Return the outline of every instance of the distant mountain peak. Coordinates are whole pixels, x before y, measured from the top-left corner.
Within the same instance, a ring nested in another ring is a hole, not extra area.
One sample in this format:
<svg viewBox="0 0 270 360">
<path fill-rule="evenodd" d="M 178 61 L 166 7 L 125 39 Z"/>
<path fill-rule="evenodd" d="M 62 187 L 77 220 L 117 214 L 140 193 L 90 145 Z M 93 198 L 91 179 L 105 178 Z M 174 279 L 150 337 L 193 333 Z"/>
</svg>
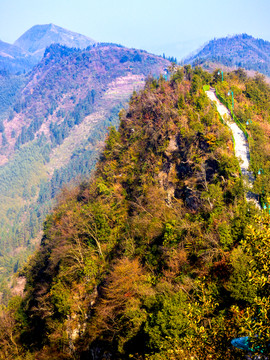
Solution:
<svg viewBox="0 0 270 360">
<path fill-rule="evenodd" d="M 87 47 L 92 44 L 96 43 L 96 41 L 88 37 L 65 29 L 51 23 L 50 24 L 36 25 L 32 27 L 28 30 L 14 42 L 14 46 L 15 45 L 34 55 L 39 61 L 42 57 L 46 48 L 52 44 L 57 43 L 69 47 L 74 47 L 82 49 Z"/>
</svg>

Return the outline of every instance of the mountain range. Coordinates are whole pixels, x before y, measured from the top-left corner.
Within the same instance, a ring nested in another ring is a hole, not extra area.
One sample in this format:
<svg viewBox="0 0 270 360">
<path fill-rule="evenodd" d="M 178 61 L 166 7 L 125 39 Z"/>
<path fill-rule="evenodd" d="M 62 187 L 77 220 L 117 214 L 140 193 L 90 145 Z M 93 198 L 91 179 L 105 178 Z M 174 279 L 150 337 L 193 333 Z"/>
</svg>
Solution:
<svg viewBox="0 0 270 360">
<path fill-rule="evenodd" d="M 93 360 L 116 359 L 122 360 L 203 359 L 230 360 L 247 358 L 239 345 L 239 338 L 257 358 L 269 357 L 269 297 L 270 241 L 268 212 L 270 195 L 269 146 L 270 88 L 259 73 L 250 78 L 243 69 L 210 73 L 210 65 L 247 66 L 249 58 L 254 67 L 268 67 L 268 44 L 245 35 L 215 40 L 202 49 L 183 66 L 177 66 L 162 57 L 111 43 L 99 43 L 52 25 L 35 26 L 16 41 L 16 45 L 2 44 L 2 58 L 6 65 L 0 71 L 0 358 L 16 360 Z M 228 115 L 221 116 L 204 91 L 213 86 L 221 102 L 231 111 L 232 119 L 246 136 L 245 144 L 250 156 L 249 168 L 254 181 L 252 190 L 247 186 L 236 153 L 238 139 L 233 137 L 227 124 Z M 246 198 L 250 190 L 259 196 L 262 209 Z"/>
<path fill-rule="evenodd" d="M 77 177 L 89 176 L 94 167 L 105 139 L 109 126 L 118 126 L 119 121 L 118 116 L 119 111 L 124 108 L 133 92 L 142 88 L 147 77 L 151 75 L 157 77 L 170 65 L 169 61 L 141 50 L 129 49 L 119 45 L 104 43 L 92 44 L 92 40 L 82 40 L 79 35 L 75 37 L 73 33 L 68 34 L 55 26 L 35 27 L 19 40 L 25 48 L 24 52 L 34 51 L 34 56 L 40 56 L 44 45 L 52 33 L 61 32 L 61 36 L 71 47 L 54 43 L 47 47 L 41 59 L 28 74 L 15 75 L 3 70 L 0 74 L 0 157 L 0 214 L 0 247 L 3 255 L 0 259 L 0 274 L 5 278 L 6 271 L 10 272 L 17 262 L 22 263 L 25 252 L 33 250 L 35 242 L 40 241 L 40 231 L 45 217 L 60 189 L 67 183 Z M 38 38 L 44 39 L 38 49 Z M 81 50 L 79 46 L 84 47 L 89 41 L 91 45 Z"/>
<path fill-rule="evenodd" d="M 199 44 L 205 42 L 205 38 L 197 39 L 189 42 L 184 41 L 168 45 L 152 47 L 159 53 L 167 53 L 174 54 L 182 62 L 186 64 L 201 65 L 210 70 L 221 65 L 231 68 L 240 67 L 251 70 L 260 72 L 270 77 L 270 42 L 262 39 L 258 39 L 246 34 L 233 35 L 222 38 L 214 39 L 199 47 Z M 89 37 L 73 32 L 52 24 L 36 25 L 27 31 L 14 42 L 14 44 L 10 44 L 0 41 L 0 71 L 4 70 L 13 74 L 29 72 L 42 58 L 47 47 L 57 43 L 72 48 L 84 49 L 90 46 L 94 46 L 97 42 Z M 183 61 L 181 59 L 187 52 L 191 52 Z"/>
</svg>

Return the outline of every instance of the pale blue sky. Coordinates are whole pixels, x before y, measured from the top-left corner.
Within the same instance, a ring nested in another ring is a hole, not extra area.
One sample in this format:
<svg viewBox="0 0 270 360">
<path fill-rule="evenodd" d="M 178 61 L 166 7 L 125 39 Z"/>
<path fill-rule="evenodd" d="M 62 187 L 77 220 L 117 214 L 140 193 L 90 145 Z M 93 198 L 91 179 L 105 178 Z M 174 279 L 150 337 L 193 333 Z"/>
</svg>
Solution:
<svg viewBox="0 0 270 360">
<path fill-rule="evenodd" d="M 88 36 L 98 41 L 119 43 L 126 46 L 144 49 L 151 52 L 177 56 L 182 52 L 194 50 L 208 40 L 219 37 L 241 33 L 247 33 L 255 37 L 259 37 L 270 41 L 270 0 L 225 0 L 221 1 L 213 0 L 139 0 L 133 1 L 125 0 L 0 0 L 0 40 L 12 43 L 24 32 L 34 25 L 51 23 Z"/>
</svg>

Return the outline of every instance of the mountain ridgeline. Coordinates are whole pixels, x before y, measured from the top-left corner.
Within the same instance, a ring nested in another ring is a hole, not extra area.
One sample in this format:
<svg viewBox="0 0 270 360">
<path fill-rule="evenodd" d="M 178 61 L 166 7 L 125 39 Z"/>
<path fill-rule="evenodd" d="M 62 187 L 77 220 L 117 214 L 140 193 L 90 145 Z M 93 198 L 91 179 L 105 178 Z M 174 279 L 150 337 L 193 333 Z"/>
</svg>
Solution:
<svg viewBox="0 0 270 360">
<path fill-rule="evenodd" d="M 46 48 L 53 44 L 59 44 L 71 48 L 76 48 L 83 49 L 88 47 L 96 43 L 96 41 L 90 38 L 85 36 L 62 28 L 53 24 L 47 24 L 45 25 L 36 25 L 31 28 L 15 41 L 14 45 L 26 51 L 31 54 L 38 61 L 42 59 L 44 53 Z"/>
<path fill-rule="evenodd" d="M 261 141 L 265 147 L 263 128 L 269 120 L 269 106 L 257 99 L 269 97 L 269 89 L 262 78 L 246 79 L 242 70 L 227 74 L 223 84 L 216 72 L 212 75 L 198 67 L 193 70 L 187 66 L 173 71 L 168 82 L 163 77 L 147 80 L 145 88 L 133 94 L 127 111 L 121 111 L 119 131 L 112 127 L 94 174 L 89 181 L 63 191 L 53 212 L 46 219 L 41 246 L 21 273 L 27 280 L 24 297 L 14 297 L 0 313 L 0 357 L 16 360 L 29 359 L 146 359 L 244 359 L 244 353 L 231 346 L 231 339 L 248 334 L 255 354 L 259 351 L 267 355 L 269 336 L 269 282 L 270 252 L 269 217 L 267 213 L 259 212 L 251 203 L 247 204 L 238 161 L 234 154 L 231 134 L 202 90 L 204 83 L 216 86 L 223 95 L 228 87 L 233 87 L 236 95 L 235 113 L 244 124 L 246 116 L 252 116 L 253 123 L 251 130 L 254 147 Z M 267 155 L 258 158 L 254 149 L 253 167 L 264 167 L 266 180 L 270 173 L 266 169 Z M 267 197 L 270 191 L 265 189 L 262 195 Z M 256 183 L 261 192 L 261 178 Z"/>
<path fill-rule="evenodd" d="M 83 35 L 73 32 L 52 24 L 48 24 L 44 25 L 36 25 L 29 29 L 12 44 L 10 44 L 0 41 L 0 71 L 6 71 L 13 75 L 15 74 L 28 73 L 42 58 L 46 48 L 53 44 L 58 44 L 72 48 L 78 48 L 83 49 L 96 43 L 96 41 Z"/>
<path fill-rule="evenodd" d="M 31 70 L 36 63 L 32 56 L 26 51 L 14 45 L 9 44 L 0 40 L 0 72 L 4 71 L 13 74 L 18 74 L 27 72 Z"/>
<path fill-rule="evenodd" d="M 233 36 L 212 40 L 201 49 L 193 55 L 188 57 L 184 61 L 185 63 L 192 64 L 202 65 L 207 68 L 211 62 L 221 64 L 230 68 L 235 67 L 246 68 L 244 69 L 257 71 L 270 77 L 270 42 L 262 39 L 258 39 L 246 34 L 241 34 Z"/>
</svg>

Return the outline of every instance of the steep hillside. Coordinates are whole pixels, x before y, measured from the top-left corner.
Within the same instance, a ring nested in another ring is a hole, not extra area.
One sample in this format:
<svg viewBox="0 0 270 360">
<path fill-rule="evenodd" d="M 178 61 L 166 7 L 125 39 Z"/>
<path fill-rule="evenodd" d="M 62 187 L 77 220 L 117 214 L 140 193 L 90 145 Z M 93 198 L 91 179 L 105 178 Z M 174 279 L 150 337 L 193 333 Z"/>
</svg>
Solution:
<svg viewBox="0 0 270 360">
<path fill-rule="evenodd" d="M 236 35 L 236 36 L 217 39 L 212 40 L 198 52 L 194 55 L 185 59 L 185 63 L 196 64 L 200 65 L 204 64 L 205 65 L 210 62 L 216 62 L 230 67 L 235 66 L 244 68 L 248 70 L 254 70 L 264 74 L 270 77 L 270 42 L 260 39 L 256 39 L 246 34 Z"/>
<path fill-rule="evenodd" d="M 0 280 L 6 278 L 6 274 L 16 270 L 23 259 L 23 253 L 27 250 L 32 251 L 34 246 L 33 241 L 39 242 L 42 222 L 60 188 L 74 178 L 88 176 L 94 167 L 105 138 L 108 126 L 118 125 L 118 112 L 127 102 L 133 91 L 142 87 L 146 76 L 150 73 L 158 75 L 169 65 L 169 61 L 142 51 L 122 47 L 111 44 L 103 44 L 83 50 L 72 49 L 56 44 L 48 48 L 43 59 L 23 81 L 19 82 L 20 77 L 5 77 L 3 83 L 13 98 L 9 97 L 0 122 L 0 160 L 1 164 L 0 171 L 0 247 L 3 255 L 0 259 Z"/>
<path fill-rule="evenodd" d="M 42 61 L 30 74 L 26 85 L 22 90 L 8 117 L 4 122 L 4 133 L 7 141 L 1 146 L 2 164 L 6 161 L 12 152 L 24 144 L 38 137 L 43 133 L 49 135 L 52 145 L 60 145 L 75 125 L 79 125 L 85 117 L 100 109 L 101 101 L 103 109 L 112 104 L 112 97 L 127 97 L 137 85 L 140 86 L 147 75 L 158 75 L 170 63 L 161 58 L 139 50 L 129 49 L 111 44 L 101 44 L 95 47 L 91 47 L 85 50 L 72 49 L 58 45 L 53 45 L 47 49 Z"/>
<path fill-rule="evenodd" d="M 24 270 L 27 280 L 25 299 L 15 298 L 1 314 L 0 352 L 13 359 L 143 359 L 244 359 L 244 353 L 230 346 L 234 337 L 248 334 L 255 353 L 262 350 L 266 353 L 269 336 L 269 282 L 267 278 L 270 261 L 269 215 L 258 216 L 255 208 L 245 202 L 238 161 L 234 156 L 231 135 L 202 90 L 202 84 L 216 83 L 216 78 L 198 68 L 194 70 L 187 66 L 176 71 L 169 81 L 150 79 L 143 90 L 132 96 L 128 111 L 122 112 L 119 132 L 112 128 L 93 179 L 63 193 L 57 206 L 44 224 L 44 235 L 40 249 Z M 236 74 L 232 74 L 233 82 L 240 81 Z"/>
<path fill-rule="evenodd" d="M 47 24 L 45 25 L 36 25 L 31 28 L 15 41 L 14 45 L 32 54 L 36 61 L 40 61 L 43 56 L 45 49 L 52 44 L 58 44 L 66 46 L 72 48 L 78 48 L 83 49 L 97 42 L 90 38 L 85 36 L 62 28 L 53 24 Z"/>
</svg>

